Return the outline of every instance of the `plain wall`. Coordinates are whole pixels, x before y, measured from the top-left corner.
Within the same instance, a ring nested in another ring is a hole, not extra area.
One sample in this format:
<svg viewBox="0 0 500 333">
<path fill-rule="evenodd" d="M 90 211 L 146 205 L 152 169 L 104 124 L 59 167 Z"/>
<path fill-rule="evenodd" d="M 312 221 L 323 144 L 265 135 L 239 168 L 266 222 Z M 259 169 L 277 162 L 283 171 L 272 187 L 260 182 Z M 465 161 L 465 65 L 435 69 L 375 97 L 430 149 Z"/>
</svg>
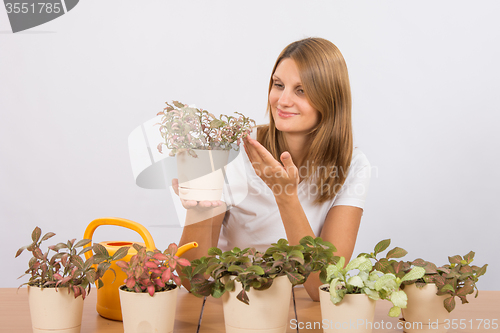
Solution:
<svg viewBox="0 0 500 333">
<path fill-rule="evenodd" d="M 27 31 L 12 35 L 4 7 L 0 8 L 0 243 L 2 268 L 0 287 L 16 287 L 28 279 L 16 280 L 27 267 L 28 253 L 13 259 L 18 248 L 31 242 L 30 233 L 37 224 L 45 232 L 56 232 L 55 242 L 82 237 L 87 224 L 97 217 L 116 216 L 138 221 L 147 227 L 161 250 L 179 239 L 181 232 L 169 191 L 138 188 L 132 175 L 127 140 L 133 129 L 154 117 L 163 107 L 165 101 L 176 99 L 221 114 L 239 111 L 264 124 L 269 73 L 279 52 L 292 41 L 313 35 L 329 39 L 339 47 L 347 61 L 352 88 L 355 142 L 373 164 L 373 177 L 354 254 L 371 251 L 376 242 L 386 238 L 409 251 L 408 259 L 420 257 L 445 265 L 448 256 L 476 251 L 476 265 L 491 264 L 478 285 L 480 289 L 499 290 L 493 279 L 500 271 L 494 254 L 498 252 L 499 216 L 497 208 L 500 152 L 498 79 L 500 72 L 498 1 L 309 1 L 152 1 L 85 0 L 63 17 Z M 141 240 L 134 232 L 115 227 L 100 227 L 93 240 Z"/>
</svg>

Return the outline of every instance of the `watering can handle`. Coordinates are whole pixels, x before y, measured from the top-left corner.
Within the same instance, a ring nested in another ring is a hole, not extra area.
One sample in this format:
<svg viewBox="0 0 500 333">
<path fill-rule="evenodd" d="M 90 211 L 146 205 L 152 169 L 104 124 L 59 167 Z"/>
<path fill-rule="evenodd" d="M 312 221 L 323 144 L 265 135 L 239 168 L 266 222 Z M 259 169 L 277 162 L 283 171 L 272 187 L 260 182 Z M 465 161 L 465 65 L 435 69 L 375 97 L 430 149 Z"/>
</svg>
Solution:
<svg viewBox="0 0 500 333">
<path fill-rule="evenodd" d="M 136 222 L 127 219 L 110 217 L 108 218 L 99 218 L 92 221 L 87 227 L 84 233 L 84 239 L 88 239 L 92 240 L 92 237 L 94 232 L 98 226 L 107 225 L 119 226 L 127 228 L 136 231 L 142 238 L 148 250 L 152 250 L 156 249 L 153 238 L 147 229 L 142 225 Z M 92 256 L 92 250 L 85 253 L 87 260 Z M 91 246 L 91 242 L 85 246 L 86 247 Z"/>
</svg>

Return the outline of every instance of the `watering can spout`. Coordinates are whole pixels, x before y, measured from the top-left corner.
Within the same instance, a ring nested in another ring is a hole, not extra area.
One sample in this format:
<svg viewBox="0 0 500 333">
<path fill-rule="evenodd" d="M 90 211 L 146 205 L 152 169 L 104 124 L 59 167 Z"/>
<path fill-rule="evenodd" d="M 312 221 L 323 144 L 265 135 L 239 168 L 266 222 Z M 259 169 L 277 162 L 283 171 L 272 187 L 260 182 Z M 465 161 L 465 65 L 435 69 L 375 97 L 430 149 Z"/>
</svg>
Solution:
<svg viewBox="0 0 500 333">
<path fill-rule="evenodd" d="M 178 250 L 175 255 L 180 257 L 183 254 L 187 251 L 194 248 L 198 247 L 198 243 L 196 242 L 189 242 L 191 243 L 187 243 L 179 247 Z"/>
</svg>

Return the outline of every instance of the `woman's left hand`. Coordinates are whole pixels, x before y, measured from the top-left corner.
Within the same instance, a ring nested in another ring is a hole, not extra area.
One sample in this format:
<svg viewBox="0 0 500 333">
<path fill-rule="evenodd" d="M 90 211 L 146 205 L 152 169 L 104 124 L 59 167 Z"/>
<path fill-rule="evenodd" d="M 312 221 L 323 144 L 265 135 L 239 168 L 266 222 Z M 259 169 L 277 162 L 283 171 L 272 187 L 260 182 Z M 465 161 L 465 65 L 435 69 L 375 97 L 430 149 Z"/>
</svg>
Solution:
<svg viewBox="0 0 500 333">
<path fill-rule="evenodd" d="M 270 152 L 256 140 L 253 139 L 247 136 L 244 140 L 244 144 L 245 150 L 256 173 L 268 186 L 272 191 L 276 198 L 280 197 L 293 195 L 297 195 L 297 186 L 300 180 L 298 169 L 293 162 L 289 152 L 283 152 L 280 157 L 283 165 L 276 161 Z"/>
</svg>

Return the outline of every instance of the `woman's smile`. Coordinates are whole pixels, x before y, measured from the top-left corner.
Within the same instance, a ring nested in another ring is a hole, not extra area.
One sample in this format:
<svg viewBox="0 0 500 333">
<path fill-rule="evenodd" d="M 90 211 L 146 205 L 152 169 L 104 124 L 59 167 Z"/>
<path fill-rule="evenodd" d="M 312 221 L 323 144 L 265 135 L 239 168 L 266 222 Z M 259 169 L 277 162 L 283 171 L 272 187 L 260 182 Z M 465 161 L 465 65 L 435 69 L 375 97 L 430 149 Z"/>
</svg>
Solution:
<svg viewBox="0 0 500 333">
<path fill-rule="evenodd" d="M 277 109 L 277 115 L 280 117 L 284 118 L 288 118 L 299 115 L 299 113 L 295 113 L 287 111 L 286 112 L 278 108 Z"/>
</svg>

